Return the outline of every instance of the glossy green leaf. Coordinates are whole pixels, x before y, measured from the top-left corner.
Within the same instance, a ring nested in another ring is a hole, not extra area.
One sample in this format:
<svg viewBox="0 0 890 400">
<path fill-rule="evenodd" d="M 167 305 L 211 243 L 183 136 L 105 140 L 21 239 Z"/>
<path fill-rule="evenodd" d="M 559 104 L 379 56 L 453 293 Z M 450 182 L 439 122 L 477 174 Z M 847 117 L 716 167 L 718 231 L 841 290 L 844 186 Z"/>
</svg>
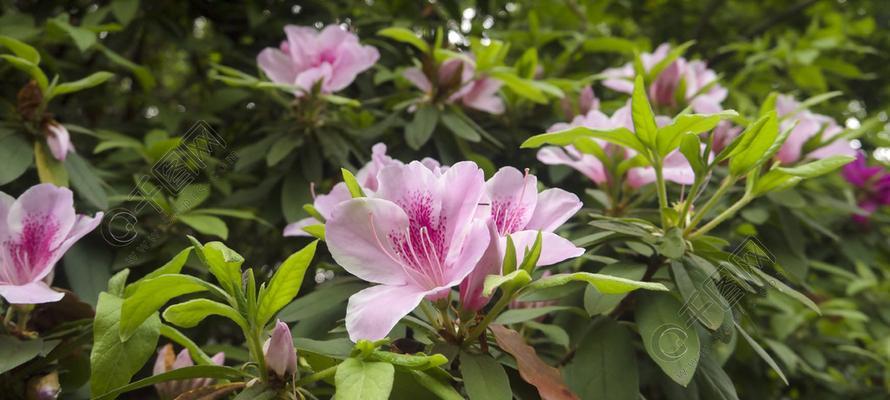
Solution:
<svg viewBox="0 0 890 400">
<path fill-rule="evenodd" d="M 697 331 L 687 323 L 688 317 L 683 311 L 679 302 L 671 294 L 653 293 L 645 293 L 639 296 L 635 314 L 636 320 L 646 351 L 655 362 L 672 380 L 685 387 L 689 384 L 695 374 L 700 352 L 700 343 Z"/>
<path fill-rule="evenodd" d="M 502 365 L 491 357 L 487 355 L 462 352 L 460 354 L 460 369 L 464 382 L 468 396 L 470 400 L 509 400 L 513 398 L 508 377 Z"/>
<path fill-rule="evenodd" d="M 0 45 L 10 50 L 14 54 L 19 57 L 26 60 L 35 65 L 39 65 L 41 58 L 39 52 L 33 47 L 17 39 L 4 35 L 0 35 Z"/>
<path fill-rule="evenodd" d="M 619 277 L 595 273 L 581 272 L 572 273 L 556 274 L 539 279 L 527 285 L 529 290 L 537 290 L 564 285 L 573 281 L 582 281 L 594 286 L 600 292 L 604 294 L 621 294 L 630 292 L 639 289 L 662 291 L 668 290 L 662 283 L 637 281 Z"/>
<path fill-rule="evenodd" d="M 433 105 L 421 105 L 415 110 L 413 118 L 405 127 L 405 139 L 407 143 L 411 148 L 416 150 L 423 146 L 431 137 L 437 124 L 439 117 L 439 112 Z"/>
<path fill-rule="evenodd" d="M 483 291 L 483 296 L 489 297 L 493 295 L 496 289 L 503 286 L 503 290 L 512 292 L 518 288 L 524 286 L 529 282 L 531 282 L 531 277 L 527 271 L 520 269 L 506 275 L 488 275 L 485 279 Z"/>
<path fill-rule="evenodd" d="M 397 41 L 409 44 L 415 47 L 423 53 L 429 53 L 429 45 L 422 39 L 418 37 L 415 33 L 408 29 L 399 27 L 389 27 L 381 30 L 377 32 L 377 35 L 387 37 Z"/>
<path fill-rule="evenodd" d="M 195 230 L 196 231 L 203 234 L 216 236 L 224 240 L 228 239 L 228 226 L 221 218 L 207 215 L 191 214 L 183 214 L 176 217 L 179 221 Z"/>
<path fill-rule="evenodd" d="M 49 95 L 50 98 L 60 95 L 76 92 L 91 88 L 100 85 L 109 79 L 114 76 L 114 74 L 106 71 L 99 71 L 92 74 L 79 80 L 60 84 L 54 87 Z"/>
<path fill-rule="evenodd" d="M 631 103 L 631 109 L 634 131 L 641 142 L 646 145 L 653 148 L 656 146 L 656 140 L 658 132 L 654 114 L 646 93 L 646 88 L 643 76 L 638 75 L 635 80 Z"/>
<path fill-rule="evenodd" d="M 234 309 L 230 306 L 212 300 L 200 298 L 191 300 L 173 305 L 167 308 L 162 315 L 165 320 L 180 327 L 189 328 L 196 326 L 207 317 L 213 315 L 223 316 L 231 320 L 237 324 L 245 331 L 249 331 L 249 327 L 247 321 Z"/>
<path fill-rule="evenodd" d="M 299 292 L 306 272 L 314 256 L 318 241 L 313 241 L 307 246 L 288 257 L 278 268 L 265 291 L 263 291 L 258 303 L 257 318 L 261 326 L 266 324 L 276 313 L 293 300 Z"/>
<path fill-rule="evenodd" d="M 354 358 L 347 358 L 337 368 L 335 377 L 336 389 L 334 400 L 387 400 L 392 390 L 394 375 L 394 368 L 392 364 L 381 362 L 372 362 L 364 361 Z"/>
<path fill-rule="evenodd" d="M 15 180 L 25 173 L 29 167 L 33 164 L 33 153 L 31 145 L 21 135 L 8 131 L 0 131 L 0 157 L 3 161 L 3 166 L 0 170 L 0 185 L 4 185 Z"/>
<path fill-rule="evenodd" d="M 120 339 L 126 341 L 131 337 L 145 320 L 151 316 L 170 300 L 181 295 L 210 290 L 211 285 L 193 276 L 180 274 L 167 274 L 143 281 L 137 290 L 123 300 L 120 315 Z"/>
<path fill-rule="evenodd" d="M 837 155 L 831 156 L 794 167 L 778 167 L 776 169 L 790 175 L 805 178 L 814 178 L 831 172 L 855 160 L 854 156 Z"/>
<path fill-rule="evenodd" d="M 627 329 L 611 319 L 604 319 L 582 338 L 570 363 L 564 367 L 563 371 L 567 385 L 582 399 L 638 400 L 639 380 L 634 343 Z"/>
<path fill-rule="evenodd" d="M 528 139 L 522 143 L 521 148 L 536 148 L 548 144 L 560 146 L 565 146 L 574 144 L 578 140 L 584 138 L 594 138 L 603 140 L 618 145 L 627 147 L 641 153 L 645 152 L 645 147 L 634 134 L 633 132 L 626 128 L 618 128 L 610 130 L 595 130 L 584 127 L 575 127 L 561 131 L 536 135 Z"/>
</svg>

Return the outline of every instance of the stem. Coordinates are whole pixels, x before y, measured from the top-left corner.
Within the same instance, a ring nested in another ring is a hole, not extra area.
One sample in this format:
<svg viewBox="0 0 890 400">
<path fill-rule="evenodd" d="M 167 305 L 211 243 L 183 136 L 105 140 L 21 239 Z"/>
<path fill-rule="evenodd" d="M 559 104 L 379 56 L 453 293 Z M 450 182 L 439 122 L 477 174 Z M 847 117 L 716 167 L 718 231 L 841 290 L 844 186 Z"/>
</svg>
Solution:
<svg viewBox="0 0 890 400">
<path fill-rule="evenodd" d="M 656 174 L 656 185 L 659 204 L 659 212 L 661 219 L 661 225 L 663 229 L 667 229 L 667 217 L 663 210 L 668 207 L 668 202 L 665 183 L 664 180 L 661 162 L 658 162 L 653 166 Z"/>
<path fill-rule="evenodd" d="M 304 386 L 313 383 L 317 381 L 322 380 L 334 375 L 339 364 L 315 373 L 311 375 L 305 377 L 297 381 L 295 385 L 298 386 Z"/>
<path fill-rule="evenodd" d="M 688 234 L 706 215 L 722 198 L 728 190 L 735 182 L 735 178 L 729 174 L 727 177 L 723 179 L 720 186 L 712 196 L 709 201 L 705 203 L 703 207 L 698 211 L 693 219 L 687 227 L 684 233 Z"/>
<path fill-rule="evenodd" d="M 255 329 L 254 332 L 244 332 L 248 340 L 248 344 L 250 352 L 253 353 L 253 357 L 256 361 L 260 370 L 262 382 L 268 382 L 268 373 L 262 346 L 260 339 L 261 329 Z"/>
<path fill-rule="evenodd" d="M 467 342 L 472 341 L 485 332 L 488 326 L 500 313 L 504 308 L 508 306 L 513 297 L 513 293 L 507 294 L 505 293 L 479 323 L 472 329 L 470 331 L 466 339 Z"/>
<path fill-rule="evenodd" d="M 681 227 L 686 227 L 685 221 L 692 203 L 695 199 L 695 195 L 698 191 L 700 187 L 703 180 L 698 177 L 696 177 L 683 204 L 682 209 L 680 213 L 678 222 L 679 222 Z"/>
<path fill-rule="evenodd" d="M 690 239 L 703 235 L 716 227 L 725 220 L 731 217 L 740 209 L 750 202 L 754 197 L 746 193 L 745 195 L 729 208 L 703 226 L 688 237 Z"/>
</svg>

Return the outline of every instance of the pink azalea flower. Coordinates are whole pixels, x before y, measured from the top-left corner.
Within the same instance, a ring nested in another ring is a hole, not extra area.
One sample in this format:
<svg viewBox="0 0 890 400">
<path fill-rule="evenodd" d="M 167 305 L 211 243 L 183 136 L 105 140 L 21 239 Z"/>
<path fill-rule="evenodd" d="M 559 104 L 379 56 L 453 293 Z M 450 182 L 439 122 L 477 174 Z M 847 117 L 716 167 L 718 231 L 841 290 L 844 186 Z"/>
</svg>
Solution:
<svg viewBox="0 0 890 400">
<path fill-rule="evenodd" d="M 593 155 L 581 153 L 573 146 L 557 147 L 549 146 L 541 149 L 537 154 L 538 160 L 545 164 L 552 165 L 566 165 L 580 172 L 598 184 L 608 184 L 608 174 L 602 161 Z M 615 111 L 611 117 L 598 110 L 592 110 L 585 115 L 576 116 L 570 123 L 556 123 L 547 130 L 553 132 L 580 126 L 596 129 L 611 129 L 623 127 L 633 130 L 633 126 L 630 102 Z M 685 158 L 679 151 L 674 151 L 665 158 L 663 170 L 665 180 L 681 184 L 691 184 L 694 180 L 694 173 Z M 656 181 L 653 167 L 634 167 L 627 172 L 627 182 L 634 189 Z M 625 158 L 633 157 L 637 154 L 632 150 L 597 140 L 606 152 L 623 151 Z M 659 126 L 663 126 L 671 121 L 668 117 L 659 116 L 655 118 Z"/>
<path fill-rule="evenodd" d="M 661 72 L 650 85 L 649 90 L 650 101 L 656 106 L 669 107 L 677 107 L 676 101 L 678 97 L 685 100 L 697 113 L 715 113 L 722 110 L 721 102 L 726 98 L 728 93 L 726 89 L 715 82 L 718 75 L 701 60 L 689 61 L 680 56 Z M 628 63 L 620 67 L 607 69 L 601 73 L 607 77 L 603 82 L 604 86 L 617 91 L 630 94 L 633 90 L 633 80 L 635 76 L 635 71 L 632 63 Z M 656 64 L 665 59 L 670 51 L 670 45 L 665 43 L 657 47 L 653 53 L 641 53 L 641 60 L 645 71 L 650 71 Z M 685 92 L 678 96 L 676 92 L 681 86 L 681 81 L 685 87 Z"/>
<path fill-rule="evenodd" d="M 511 166 L 500 169 L 493 177 L 486 182 L 482 202 L 489 205 L 479 209 L 489 220 L 489 246 L 476 267 L 460 285 L 461 305 L 466 310 L 477 311 L 488 303 L 489 298 L 482 295 L 485 276 L 500 274 L 506 249 L 506 238 L 509 234 L 515 246 L 517 260 L 521 261 L 526 249 L 534 246 L 539 230 L 542 234 L 542 251 L 536 266 L 550 265 L 582 255 L 585 249 L 576 247 L 572 242 L 552 232 L 575 214 L 581 208 L 582 203 L 575 194 L 557 188 L 549 189 L 537 193 L 537 180 L 534 175 L 524 174 Z"/>
<path fill-rule="evenodd" d="M 384 143 L 377 143 L 372 148 L 371 160 L 356 173 L 356 180 L 366 193 L 376 191 L 378 187 L 377 174 L 384 167 L 390 165 L 404 165 L 401 161 L 392 158 L 386 154 L 387 148 Z M 334 186 L 328 194 L 315 196 L 313 206 L 323 218 L 328 219 L 333 208 L 340 203 L 352 198 L 345 183 L 341 182 Z M 323 223 L 313 217 L 309 217 L 290 224 L 285 227 L 283 236 L 311 236 L 303 230 L 304 227 Z M 430 158 L 425 158 L 420 162 L 433 171 L 440 172 L 441 167 L 438 161 Z"/>
<path fill-rule="evenodd" d="M 776 156 L 783 163 L 793 163 L 804 158 L 820 159 L 835 155 L 843 155 L 856 156 L 856 151 L 850 145 L 849 140 L 834 138 L 844 131 L 833 118 L 824 115 L 813 113 L 808 110 L 798 110 L 801 104 L 789 95 L 779 95 L 776 100 L 776 110 L 779 117 L 783 118 L 779 128 L 784 130 L 796 123 L 788 138 Z M 817 136 L 823 142 L 829 143 L 806 154 L 803 154 L 805 143 Z"/>
<path fill-rule="evenodd" d="M 364 280 L 378 284 L 355 294 L 349 299 L 346 316 L 346 328 L 353 342 L 361 339 L 376 340 L 385 337 L 400 319 L 412 311 L 425 298 L 433 300 L 446 296 L 452 287 L 460 283 L 471 271 L 487 248 L 489 240 L 484 222 L 473 219 L 482 195 L 484 179 L 482 170 L 473 162 L 459 162 L 440 175 L 416 161 L 406 165 L 385 166 L 378 175 L 379 189 L 367 197 L 351 199 L 336 206 L 325 225 L 328 248 L 335 261 L 347 271 Z"/>
<path fill-rule="evenodd" d="M 354 81 L 357 75 L 373 66 L 380 57 L 376 47 L 361 45 L 356 35 L 343 29 L 338 25 L 329 25 L 320 32 L 311 27 L 289 25 L 285 27 L 287 39 L 281 43 L 280 48 L 267 48 L 261 51 L 257 57 L 257 61 L 260 67 L 273 82 L 295 86 L 299 89 L 294 94 L 299 97 L 309 92 L 320 82 L 322 93 L 333 93 L 345 88 Z"/>
<path fill-rule="evenodd" d="M 44 127 L 46 134 L 46 140 L 51 152 L 56 159 L 60 161 L 64 161 L 68 153 L 74 151 L 74 147 L 70 137 L 69 131 L 61 124 L 55 121 L 49 121 Z"/>
<path fill-rule="evenodd" d="M 54 266 L 74 243 L 91 231 L 100 223 L 103 215 L 100 211 L 93 217 L 76 214 L 73 205 L 72 193 L 69 189 L 57 187 L 51 184 L 39 184 L 27 189 L 17 200 L 0 191 L 0 295 L 8 302 L 14 304 L 35 304 L 59 301 L 65 294 L 53 290 L 48 285 L 51 281 Z"/>
<path fill-rule="evenodd" d="M 441 84 L 454 82 L 458 85 L 448 97 L 447 102 L 452 103 L 461 102 L 464 106 L 493 114 L 500 114 L 504 112 L 504 104 L 502 99 L 496 95 L 502 84 L 499 80 L 493 79 L 485 76 L 475 77 L 475 65 L 470 61 L 460 58 L 453 58 L 443 62 L 439 67 L 437 73 L 437 82 Z M 441 90 L 444 88 L 436 88 L 420 68 L 414 67 L 406 69 L 403 73 L 404 78 L 431 97 L 435 95 L 437 90 Z M 460 76 L 456 76 L 459 72 Z"/>
<path fill-rule="evenodd" d="M 297 357 L 293 342 L 293 338 L 290 330 L 287 324 L 278 320 L 270 338 L 264 344 L 264 350 L 265 360 L 268 368 L 280 378 L 286 378 L 293 377 L 297 371 Z"/>
<path fill-rule="evenodd" d="M 172 344 L 167 344 L 159 350 L 153 369 L 153 375 L 157 375 L 177 369 L 194 365 L 193 361 L 187 349 L 182 349 L 175 357 Z M 198 378 L 194 379 L 176 380 L 158 383 L 154 385 L 161 399 L 173 399 L 185 392 L 210 385 L 213 379 L 207 378 Z M 225 358 L 225 354 L 221 352 L 214 355 L 211 359 L 215 365 L 223 365 Z"/>
<path fill-rule="evenodd" d="M 860 190 L 859 200 L 858 204 L 861 209 L 866 211 L 867 215 L 861 215 L 857 214 L 853 215 L 853 219 L 860 224 L 867 224 L 869 215 L 877 211 L 881 206 L 890 205 L 890 174 L 881 166 L 868 166 L 867 159 L 864 152 L 859 151 L 855 161 L 844 166 L 842 173 L 845 179 Z"/>
</svg>

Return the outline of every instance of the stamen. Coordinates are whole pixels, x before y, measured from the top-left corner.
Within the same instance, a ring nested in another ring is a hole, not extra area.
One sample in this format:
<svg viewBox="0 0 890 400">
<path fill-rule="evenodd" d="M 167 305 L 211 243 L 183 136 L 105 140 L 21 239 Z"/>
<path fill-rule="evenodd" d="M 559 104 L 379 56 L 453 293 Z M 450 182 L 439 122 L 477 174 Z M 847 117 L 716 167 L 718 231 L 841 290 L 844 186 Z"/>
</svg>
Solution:
<svg viewBox="0 0 890 400">
<path fill-rule="evenodd" d="M 370 228 L 379 248 L 394 262 L 401 267 L 403 271 L 414 283 L 419 285 L 421 284 L 416 278 L 413 273 L 403 262 L 399 260 L 390 253 L 383 244 L 380 239 L 379 235 L 376 230 L 373 220 L 374 216 L 370 213 L 368 213 L 369 219 L 369 224 Z"/>
</svg>

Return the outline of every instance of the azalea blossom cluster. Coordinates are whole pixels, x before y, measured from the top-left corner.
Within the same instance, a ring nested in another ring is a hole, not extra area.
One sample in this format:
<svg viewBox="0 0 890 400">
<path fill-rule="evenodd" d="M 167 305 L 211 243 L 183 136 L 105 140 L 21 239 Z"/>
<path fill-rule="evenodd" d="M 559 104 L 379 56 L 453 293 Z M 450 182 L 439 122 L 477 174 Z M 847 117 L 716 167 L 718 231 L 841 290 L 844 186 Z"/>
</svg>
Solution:
<svg viewBox="0 0 890 400">
<path fill-rule="evenodd" d="M 352 341 L 382 339 L 406 315 L 426 299 L 433 301 L 448 298 L 453 287 L 459 286 L 460 306 L 466 311 L 479 311 L 489 302 L 482 292 L 485 276 L 501 274 L 508 234 L 514 243 L 518 259 L 522 259 L 525 250 L 533 245 L 540 231 L 542 236 L 542 251 L 537 266 L 551 265 L 582 254 L 583 250 L 553 232 L 579 210 L 582 204 L 576 195 L 555 187 L 539 192 L 536 176 L 510 167 L 503 168 L 486 181 L 483 172 L 474 162 L 465 161 L 446 167 L 431 159 L 406 164 L 385 155 L 385 145 L 376 144 L 371 160 L 356 176 L 366 196 L 353 199 L 344 183 L 336 185 L 330 194 L 316 197 L 314 206 L 325 219 L 325 234 L 328 247 L 335 261 L 351 274 L 376 285 L 357 293 L 350 298 L 347 309 L 346 326 Z M 299 234 L 299 227 L 320 221 L 301 221 L 285 229 L 285 234 Z"/>
<path fill-rule="evenodd" d="M 485 76 L 476 76 L 474 61 L 468 57 L 455 57 L 441 63 L 432 68 L 431 76 L 427 76 L 422 68 L 416 67 L 407 68 L 403 73 L 403 77 L 425 93 L 429 100 L 433 101 L 438 96 L 445 96 L 444 102 L 449 104 L 460 103 L 467 107 L 493 114 L 502 114 L 505 108 L 503 100 L 496 95 L 502 85 L 501 81 Z"/>
<path fill-rule="evenodd" d="M 869 166 L 865 153 L 861 151 L 857 153 L 857 159 L 853 162 L 844 166 L 842 173 L 845 179 L 851 184 L 858 189 L 858 205 L 865 213 L 865 215 L 857 214 L 853 215 L 853 219 L 861 224 L 866 224 L 870 215 L 878 210 L 880 207 L 890 205 L 890 173 L 884 166 Z"/>
</svg>

